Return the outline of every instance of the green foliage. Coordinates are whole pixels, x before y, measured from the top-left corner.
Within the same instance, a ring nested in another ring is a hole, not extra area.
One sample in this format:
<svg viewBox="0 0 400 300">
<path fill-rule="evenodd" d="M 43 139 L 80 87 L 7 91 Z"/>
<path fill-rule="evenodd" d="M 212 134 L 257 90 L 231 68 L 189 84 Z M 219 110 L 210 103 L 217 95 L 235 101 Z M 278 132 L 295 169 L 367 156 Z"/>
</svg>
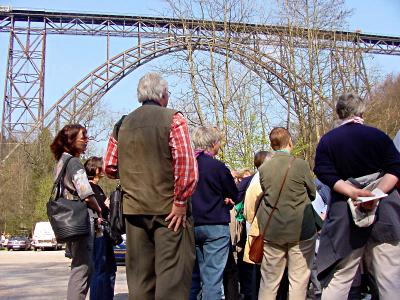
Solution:
<svg viewBox="0 0 400 300">
<path fill-rule="evenodd" d="M 52 140 L 51 134 L 49 130 L 43 130 L 32 143 L 24 145 L 14 152 L 0 172 L 1 183 L 0 188 L 0 230 L 11 234 L 30 233 L 35 222 L 41 220 L 46 220 L 45 204 L 50 195 L 50 191 L 53 179 L 54 160 L 50 151 L 49 146 Z"/>
<path fill-rule="evenodd" d="M 304 138 L 300 136 L 296 139 L 296 143 L 294 144 L 294 148 L 292 149 L 291 154 L 297 157 L 303 157 L 304 159 L 304 154 L 308 147 L 309 146 L 306 142 Z"/>
<path fill-rule="evenodd" d="M 34 199 L 35 206 L 33 212 L 33 223 L 40 221 L 47 221 L 48 217 L 47 216 L 46 204 L 50 196 L 51 191 L 53 186 L 53 176 L 47 173 L 47 175 L 37 180 L 34 193 L 35 197 Z"/>
</svg>

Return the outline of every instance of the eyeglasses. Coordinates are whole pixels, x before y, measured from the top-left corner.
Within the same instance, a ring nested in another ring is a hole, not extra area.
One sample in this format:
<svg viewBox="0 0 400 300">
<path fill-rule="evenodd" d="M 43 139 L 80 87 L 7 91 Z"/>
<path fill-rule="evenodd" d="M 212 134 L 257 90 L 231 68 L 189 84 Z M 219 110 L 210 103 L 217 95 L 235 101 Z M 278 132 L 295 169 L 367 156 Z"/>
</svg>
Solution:
<svg viewBox="0 0 400 300">
<path fill-rule="evenodd" d="M 168 96 L 170 97 L 171 96 L 171 92 L 169 90 L 168 92 Z"/>
<path fill-rule="evenodd" d="M 82 136 L 84 137 L 77 138 L 77 140 L 85 141 L 89 140 L 93 140 L 95 138 L 87 136 Z"/>
</svg>

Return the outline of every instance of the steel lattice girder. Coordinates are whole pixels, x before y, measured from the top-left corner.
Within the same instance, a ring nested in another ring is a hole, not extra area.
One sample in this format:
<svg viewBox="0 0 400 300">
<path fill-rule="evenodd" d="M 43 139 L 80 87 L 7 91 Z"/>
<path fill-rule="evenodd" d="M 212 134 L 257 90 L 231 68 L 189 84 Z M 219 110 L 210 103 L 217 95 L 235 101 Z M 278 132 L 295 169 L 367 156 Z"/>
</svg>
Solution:
<svg viewBox="0 0 400 300">
<path fill-rule="evenodd" d="M 43 30 L 41 31 L 30 32 L 29 29 L 24 31 L 11 30 L 8 54 L 8 59 L 2 119 L 2 137 L 12 140 L 17 140 L 22 137 L 38 123 L 42 123 L 44 111 L 44 63 L 45 41 L 45 34 Z"/>
<path fill-rule="evenodd" d="M 244 43 L 250 40 L 256 39 L 271 45 L 280 43 L 280 37 L 291 35 L 299 38 L 298 48 L 302 46 L 301 40 L 307 40 L 309 36 L 309 31 L 321 41 L 326 41 L 326 47 L 331 47 L 332 40 L 336 43 L 336 47 L 353 48 L 357 45 L 364 53 L 395 55 L 400 55 L 400 37 L 393 36 L 366 34 L 362 33 L 336 30 L 322 30 L 272 25 L 238 23 L 232 22 L 227 23 L 204 20 L 180 19 L 157 17 L 148 17 L 124 15 L 78 13 L 36 10 L 10 9 L 4 9 L 0 14 L 0 31 L 10 31 L 12 22 L 17 22 L 16 30 L 24 30 L 28 21 L 37 25 L 30 30 L 41 30 L 45 22 L 46 34 L 94 35 L 128 37 L 163 38 L 173 35 L 178 36 L 187 35 L 200 37 L 209 36 L 211 32 L 222 35 L 228 30 L 237 34 L 232 36 L 233 40 Z"/>
</svg>

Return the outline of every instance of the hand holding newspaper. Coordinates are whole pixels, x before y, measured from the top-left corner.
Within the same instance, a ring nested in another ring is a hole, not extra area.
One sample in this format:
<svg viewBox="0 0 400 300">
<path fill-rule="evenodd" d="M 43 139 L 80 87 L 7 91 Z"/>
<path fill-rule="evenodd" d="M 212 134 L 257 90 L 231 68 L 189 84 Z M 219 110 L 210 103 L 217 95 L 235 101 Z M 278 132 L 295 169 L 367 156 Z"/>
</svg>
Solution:
<svg viewBox="0 0 400 300">
<path fill-rule="evenodd" d="M 389 195 L 383 192 L 383 191 L 378 188 L 376 188 L 370 192 L 375 196 L 371 196 L 359 197 L 357 198 L 356 203 L 363 203 L 379 199 L 383 198 L 388 196 Z"/>
</svg>

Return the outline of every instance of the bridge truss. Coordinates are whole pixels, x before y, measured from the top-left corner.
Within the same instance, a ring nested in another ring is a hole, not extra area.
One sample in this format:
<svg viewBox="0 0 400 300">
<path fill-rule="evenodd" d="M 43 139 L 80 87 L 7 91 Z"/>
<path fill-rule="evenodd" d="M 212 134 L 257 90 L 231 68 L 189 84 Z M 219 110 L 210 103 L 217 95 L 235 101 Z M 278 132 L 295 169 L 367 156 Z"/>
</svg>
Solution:
<svg viewBox="0 0 400 300">
<path fill-rule="evenodd" d="M 198 20 L 116 15 L 92 14 L 30 10 L 14 10 L 3 8 L 0 11 L 0 32 L 9 32 L 8 59 L 7 63 L 0 143 L 16 143 L 9 153 L 20 144 L 28 140 L 38 129 L 66 122 L 77 122 L 82 119 L 90 108 L 98 102 L 104 94 L 129 73 L 152 59 L 188 48 L 207 51 L 212 47 L 216 52 L 227 55 L 251 69 L 267 81 L 278 94 L 285 97 L 293 91 L 292 83 L 294 75 L 275 56 L 260 50 L 260 45 L 279 48 L 282 44 L 282 38 L 289 35 L 294 36 L 295 47 L 304 47 L 311 31 L 304 28 L 290 28 L 282 26 L 236 23 L 228 23 Z M 46 37 L 50 34 L 64 35 L 103 36 L 107 38 L 107 60 L 81 80 L 45 112 L 44 107 L 44 90 L 46 43 Z M 364 34 L 360 32 L 313 30 L 312 34 L 320 41 L 319 46 L 328 49 L 335 49 L 332 53 L 332 66 L 338 73 L 342 67 L 341 61 L 344 51 L 358 57 L 354 71 L 354 81 L 344 82 L 350 88 L 357 90 L 359 80 L 368 85 L 363 66 L 362 54 L 367 53 L 373 54 L 400 55 L 400 37 Z M 113 57 L 109 56 L 109 37 L 120 37 L 135 38 L 138 45 Z M 225 37 L 227 31 L 231 32 L 228 44 Z M 313 90 L 314 87 L 305 83 L 306 88 Z M 7 155 L 3 152 L 1 158 L 7 159 Z"/>
</svg>

